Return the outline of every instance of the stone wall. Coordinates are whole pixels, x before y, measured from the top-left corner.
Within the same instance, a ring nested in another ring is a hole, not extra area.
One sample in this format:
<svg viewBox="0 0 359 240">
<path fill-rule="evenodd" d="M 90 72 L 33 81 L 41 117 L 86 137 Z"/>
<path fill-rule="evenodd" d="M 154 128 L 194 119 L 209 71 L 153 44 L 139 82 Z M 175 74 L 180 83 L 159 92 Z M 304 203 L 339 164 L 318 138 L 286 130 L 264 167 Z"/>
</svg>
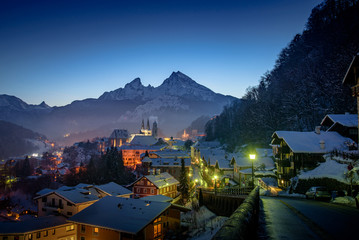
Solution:
<svg viewBox="0 0 359 240">
<path fill-rule="evenodd" d="M 256 231 L 258 223 L 259 205 L 259 187 L 256 187 L 243 202 L 233 213 L 230 217 L 212 239 L 217 240 L 230 240 L 234 239 L 238 240 L 247 239 L 255 239 L 256 235 Z"/>
</svg>

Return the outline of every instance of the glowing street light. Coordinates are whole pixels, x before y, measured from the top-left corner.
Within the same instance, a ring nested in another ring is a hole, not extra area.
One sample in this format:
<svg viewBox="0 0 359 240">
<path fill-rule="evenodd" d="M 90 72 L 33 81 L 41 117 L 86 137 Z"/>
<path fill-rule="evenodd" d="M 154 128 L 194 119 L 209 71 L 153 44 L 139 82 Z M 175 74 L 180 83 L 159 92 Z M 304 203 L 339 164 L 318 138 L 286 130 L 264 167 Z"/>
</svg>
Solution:
<svg viewBox="0 0 359 240">
<path fill-rule="evenodd" d="M 217 177 L 215 174 L 214 179 L 214 186 L 215 194 L 216 196 L 216 191 L 217 187 L 216 183 L 217 179 Z"/>
<path fill-rule="evenodd" d="M 250 154 L 249 157 L 252 163 L 252 186 L 254 189 L 254 168 L 253 164 L 256 157 L 256 155 L 254 154 Z"/>
</svg>

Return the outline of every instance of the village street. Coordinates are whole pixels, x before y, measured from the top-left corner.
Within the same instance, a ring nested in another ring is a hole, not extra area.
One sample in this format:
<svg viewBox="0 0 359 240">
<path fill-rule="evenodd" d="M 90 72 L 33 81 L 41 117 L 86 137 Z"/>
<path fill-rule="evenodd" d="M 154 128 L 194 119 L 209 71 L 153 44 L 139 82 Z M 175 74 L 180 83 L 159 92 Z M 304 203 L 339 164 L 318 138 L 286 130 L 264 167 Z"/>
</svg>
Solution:
<svg viewBox="0 0 359 240">
<path fill-rule="evenodd" d="M 261 230 L 259 233 L 259 239 L 358 239 L 358 234 L 357 223 L 359 220 L 359 210 L 354 208 L 323 202 L 311 200 L 274 197 L 267 197 L 261 196 L 261 206 L 262 208 L 260 212 Z"/>
</svg>

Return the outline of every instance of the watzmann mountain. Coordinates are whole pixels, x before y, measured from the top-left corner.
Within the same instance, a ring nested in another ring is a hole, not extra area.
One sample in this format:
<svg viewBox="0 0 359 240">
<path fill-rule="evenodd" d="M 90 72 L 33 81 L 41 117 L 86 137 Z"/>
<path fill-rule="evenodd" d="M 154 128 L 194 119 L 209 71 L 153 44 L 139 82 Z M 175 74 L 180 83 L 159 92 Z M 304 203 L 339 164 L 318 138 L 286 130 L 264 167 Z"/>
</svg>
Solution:
<svg viewBox="0 0 359 240">
<path fill-rule="evenodd" d="M 88 99 L 75 101 L 68 105 L 61 107 L 49 107 L 44 102 L 39 105 L 29 105 L 18 98 L 6 95 L 0 95 L 0 120 L 9 121 L 41 133 L 58 141 L 65 140 L 69 143 L 98 136 L 107 136 L 115 128 L 124 128 L 132 132 L 137 132 L 142 119 L 157 120 L 159 128 L 165 135 L 174 135 L 180 130 L 185 128 L 195 119 L 203 115 L 212 116 L 220 113 L 224 106 L 232 102 L 236 98 L 216 93 L 204 86 L 199 84 L 181 72 L 173 72 L 159 87 L 143 86 L 139 77 L 121 88 L 103 94 L 97 99 Z"/>
</svg>

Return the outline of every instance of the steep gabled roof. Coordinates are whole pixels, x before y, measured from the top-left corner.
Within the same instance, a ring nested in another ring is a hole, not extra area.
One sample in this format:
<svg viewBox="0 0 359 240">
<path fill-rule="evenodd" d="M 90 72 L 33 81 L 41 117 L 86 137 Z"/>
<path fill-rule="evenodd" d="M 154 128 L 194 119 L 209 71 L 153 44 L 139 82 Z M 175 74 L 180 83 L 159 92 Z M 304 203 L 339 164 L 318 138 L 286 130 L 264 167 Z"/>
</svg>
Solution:
<svg viewBox="0 0 359 240">
<path fill-rule="evenodd" d="M 320 134 L 313 132 L 307 132 L 285 131 L 275 131 L 272 136 L 272 144 L 277 139 L 283 139 L 294 153 L 315 153 L 322 154 L 330 152 L 336 149 L 339 150 L 348 150 L 348 144 L 353 143 L 353 140 L 343 137 L 339 133 L 335 132 L 320 132 Z M 320 144 L 322 141 L 324 144 L 324 148 L 322 149 Z"/>
<path fill-rule="evenodd" d="M 323 119 L 321 123 L 323 126 L 332 124 L 331 126 L 327 126 L 329 127 L 328 132 L 332 126 L 336 124 L 339 124 L 346 127 L 358 127 L 358 115 L 356 114 L 327 114 Z"/>
</svg>

